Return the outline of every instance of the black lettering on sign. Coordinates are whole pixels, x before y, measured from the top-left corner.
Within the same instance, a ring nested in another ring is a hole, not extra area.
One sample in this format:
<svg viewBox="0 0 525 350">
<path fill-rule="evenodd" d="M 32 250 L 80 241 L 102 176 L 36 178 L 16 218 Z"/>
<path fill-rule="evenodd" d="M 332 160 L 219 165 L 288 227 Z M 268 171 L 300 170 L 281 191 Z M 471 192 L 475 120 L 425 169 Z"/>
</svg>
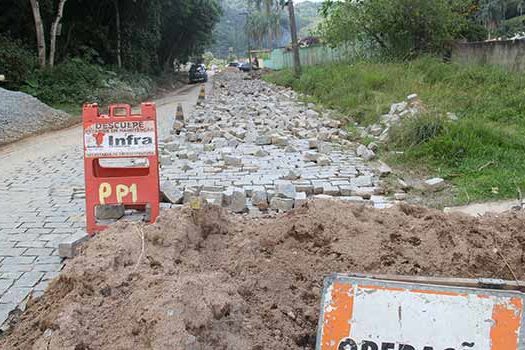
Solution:
<svg viewBox="0 0 525 350">
<path fill-rule="evenodd" d="M 405 344 L 400 344 L 399 346 L 399 350 L 415 350 L 415 348 L 413 346 Z"/>
<path fill-rule="evenodd" d="M 153 139 L 150 137 L 144 137 L 142 143 L 144 145 L 154 144 L 153 143 Z"/>
<path fill-rule="evenodd" d="M 425 350 L 434 350 L 433 347 L 429 346 L 426 346 L 422 349 Z"/>
<path fill-rule="evenodd" d="M 371 341 L 363 341 L 362 345 L 361 350 L 379 350 L 377 344 Z"/>
<path fill-rule="evenodd" d="M 382 343 L 381 350 L 391 350 L 395 349 L 395 344 L 393 343 L 388 343 L 384 342 L 386 343 Z"/>
<path fill-rule="evenodd" d="M 341 342 L 338 347 L 338 350 L 358 350 L 357 344 L 352 339 L 348 338 L 342 341 Z"/>
<path fill-rule="evenodd" d="M 475 344 L 474 342 L 463 342 L 462 345 L 462 347 L 468 347 L 472 348 L 476 345 Z"/>
<path fill-rule="evenodd" d="M 126 144 L 126 138 L 116 138 L 115 141 L 115 145 L 118 146 L 125 146 Z"/>
</svg>

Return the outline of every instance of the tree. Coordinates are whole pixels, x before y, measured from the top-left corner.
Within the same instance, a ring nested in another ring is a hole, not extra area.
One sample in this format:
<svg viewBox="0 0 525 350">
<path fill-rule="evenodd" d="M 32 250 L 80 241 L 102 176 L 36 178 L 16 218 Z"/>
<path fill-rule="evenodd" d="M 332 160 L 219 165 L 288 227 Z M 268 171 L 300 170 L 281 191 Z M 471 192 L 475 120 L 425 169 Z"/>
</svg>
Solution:
<svg viewBox="0 0 525 350">
<path fill-rule="evenodd" d="M 292 40 L 293 53 L 294 63 L 294 68 L 295 75 L 298 79 L 301 74 L 301 67 L 299 49 L 299 45 L 296 26 L 295 13 L 294 7 L 293 0 L 288 0 L 287 5 L 289 13 L 291 30 Z"/>
<path fill-rule="evenodd" d="M 59 25 L 61 20 L 63 16 L 64 8 L 65 5 L 67 0 L 60 0 L 58 5 L 57 14 L 55 20 L 52 25 L 51 29 L 50 40 L 50 47 L 49 58 L 48 63 L 50 67 L 53 67 L 55 62 L 56 42 L 57 34 Z"/>
<path fill-rule="evenodd" d="M 122 43 L 121 24 L 120 13 L 119 0 L 114 0 L 115 14 L 116 33 L 117 37 L 117 64 L 120 70 L 122 67 Z"/>
<path fill-rule="evenodd" d="M 253 42 L 260 48 L 266 45 L 269 49 L 274 47 L 274 38 L 278 36 L 280 33 L 281 28 L 280 21 L 282 13 L 282 7 L 281 0 L 249 0 L 249 5 L 251 5 L 250 13 L 247 22 L 247 30 Z"/>
<path fill-rule="evenodd" d="M 329 0 L 324 3 L 322 13 L 325 19 L 320 28 L 321 33 L 329 43 L 335 46 L 347 42 L 363 42 L 375 44 L 388 55 L 402 57 L 409 57 L 423 53 L 434 53 L 443 50 L 447 42 L 460 36 L 467 23 L 465 15 L 466 9 L 473 4 L 473 0 L 378 0 L 356 1 L 352 0 L 336 1 Z"/>
<path fill-rule="evenodd" d="M 37 48 L 40 66 L 52 66 L 65 59 L 79 57 L 88 62 L 104 65 L 114 65 L 130 71 L 139 71 L 145 73 L 160 73 L 164 67 L 172 69 L 174 59 L 179 58 L 183 61 L 193 55 L 202 54 L 207 46 L 211 44 L 213 30 L 221 15 L 219 0 L 28 0 L 0 0 L 0 33 Z"/>
<path fill-rule="evenodd" d="M 37 43 L 37 47 L 39 62 L 40 67 L 46 67 L 46 44 L 43 24 L 40 11 L 40 5 L 38 0 L 30 0 L 33 15 L 34 19 L 35 29 Z"/>
<path fill-rule="evenodd" d="M 517 4 L 517 10 L 519 14 L 519 16 L 522 16 L 523 14 L 524 8 L 525 10 L 525 0 L 519 0 Z"/>
</svg>

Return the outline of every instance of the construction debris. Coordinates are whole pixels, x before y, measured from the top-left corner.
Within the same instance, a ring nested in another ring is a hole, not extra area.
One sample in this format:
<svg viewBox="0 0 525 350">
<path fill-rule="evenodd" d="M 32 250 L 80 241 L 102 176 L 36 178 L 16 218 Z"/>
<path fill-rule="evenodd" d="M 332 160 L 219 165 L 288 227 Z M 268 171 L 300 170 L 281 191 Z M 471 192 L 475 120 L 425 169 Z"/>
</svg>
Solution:
<svg viewBox="0 0 525 350">
<path fill-rule="evenodd" d="M 188 194 L 182 202 L 187 203 L 194 197 L 199 197 L 204 188 L 211 186 L 232 193 L 240 188 L 246 196 L 245 201 L 235 192 L 235 205 L 230 205 L 227 199 L 221 204 L 237 212 L 259 215 L 268 210 L 285 211 L 301 205 L 307 199 L 319 194 L 334 196 L 350 201 L 355 199 L 344 195 L 340 187 L 351 187 L 355 193 L 379 193 L 380 182 L 379 175 L 386 175 L 376 165 L 372 166 L 366 162 L 375 158 L 376 144 L 358 147 L 350 141 L 351 135 L 341 128 L 342 122 L 330 118 L 335 112 L 328 110 L 314 110 L 315 105 L 300 103 L 293 91 L 268 84 L 261 80 L 243 80 L 241 73 L 225 72 L 215 77 L 213 93 L 208 94 L 204 102 L 185 118 L 184 123 L 176 120 L 173 134 L 160 143 L 163 182 L 168 183 L 182 193 Z M 389 205 L 388 199 L 380 195 L 372 195 L 362 199 L 379 208 Z M 280 190 L 283 186 L 287 188 L 287 196 L 282 196 Z M 276 192 L 278 198 L 272 201 L 271 192 Z M 295 196 L 300 192 L 305 193 L 307 198 Z M 253 196 L 253 190 L 257 188 L 257 196 Z M 268 205 L 263 199 L 268 197 Z"/>
<path fill-rule="evenodd" d="M 140 226 L 134 223 L 120 223 L 86 243 L 80 250 L 80 255 L 66 264 L 65 269 L 41 298 L 31 300 L 16 326 L 0 338 L 0 348 L 14 350 L 39 349 L 265 349 L 282 350 L 315 348 L 323 278 L 335 272 L 440 277 L 520 279 L 525 278 L 525 268 L 522 261 L 525 238 L 525 213 L 520 212 L 494 217 L 468 218 L 406 205 L 384 210 L 376 210 L 335 200 L 313 200 L 286 214 L 257 218 L 229 214 L 218 206 L 205 205 L 166 210 L 155 226 Z M 289 206 L 291 199 L 273 196 L 274 206 Z"/>
</svg>

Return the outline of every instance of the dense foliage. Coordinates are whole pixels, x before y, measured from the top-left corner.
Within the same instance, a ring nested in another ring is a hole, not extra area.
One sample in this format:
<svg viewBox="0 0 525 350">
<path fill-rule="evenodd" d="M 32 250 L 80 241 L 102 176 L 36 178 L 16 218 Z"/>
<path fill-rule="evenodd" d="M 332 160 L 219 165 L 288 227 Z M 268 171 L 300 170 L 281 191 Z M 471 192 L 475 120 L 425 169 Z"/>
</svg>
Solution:
<svg viewBox="0 0 525 350">
<path fill-rule="evenodd" d="M 30 73 L 36 66 L 36 59 L 31 50 L 27 47 L 19 40 L 13 40 L 5 36 L 0 35 L 0 74 L 7 74 L 8 83 L 14 85 L 27 79 Z"/>
<path fill-rule="evenodd" d="M 424 52 L 440 52 L 450 40 L 480 32 L 474 21 L 474 14 L 477 8 L 474 0 L 380 0 L 358 1 L 349 0 L 339 1 L 327 0 L 323 5 L 322 13 L 325 19 L 320 28 L 323 35 L 330 44 L 337 45 L 346 42 L 364 41 L 373 42 L 388 55 L 400 57 L 409 57 Z"/>
<path fill-rule="evenodd" d="M 122 67 L 129 70 L 150 73 L 158 72 L 164 68 L 172 67 L 174 59 L 187 60 L 189 56 L 202 53 L 211 40 L 211 34 L 216 23 L 220 19 L 221 12 L 218 0 L 68 0 L 65 4 L 58 40 L 57 52 L 58 62 L 71 57 L 82 57 L 89 61 L 101 64 L 118 64 L 118 42 L 120 38 Z M 35 28 L 32 10 L 29 0 L 2 0 L 0 7 L 0 33 L 20 41 L 36 50 Z M 44 31 L 48 33 L 57 13 L 58 0 L 39 0 L 41 16 L 44 24 Z"/>
</svg>

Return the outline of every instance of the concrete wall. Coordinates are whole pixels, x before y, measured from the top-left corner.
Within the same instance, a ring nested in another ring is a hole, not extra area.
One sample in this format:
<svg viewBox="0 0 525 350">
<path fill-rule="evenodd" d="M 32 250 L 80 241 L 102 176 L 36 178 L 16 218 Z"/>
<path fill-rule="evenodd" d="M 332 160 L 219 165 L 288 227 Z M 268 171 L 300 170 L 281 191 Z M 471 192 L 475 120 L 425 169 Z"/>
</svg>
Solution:
<svg viewBox="0 0 525 350">
<path fill-rule="evenodd" d="M 479 42 L 457 44 L 452 51 L 452 61 L 464 64 L 480 64 L 499 65 L 507 68 L 513 71 L 525 71 L 525 40 L 507 40 L 503 41 Z"/>
</svg>

